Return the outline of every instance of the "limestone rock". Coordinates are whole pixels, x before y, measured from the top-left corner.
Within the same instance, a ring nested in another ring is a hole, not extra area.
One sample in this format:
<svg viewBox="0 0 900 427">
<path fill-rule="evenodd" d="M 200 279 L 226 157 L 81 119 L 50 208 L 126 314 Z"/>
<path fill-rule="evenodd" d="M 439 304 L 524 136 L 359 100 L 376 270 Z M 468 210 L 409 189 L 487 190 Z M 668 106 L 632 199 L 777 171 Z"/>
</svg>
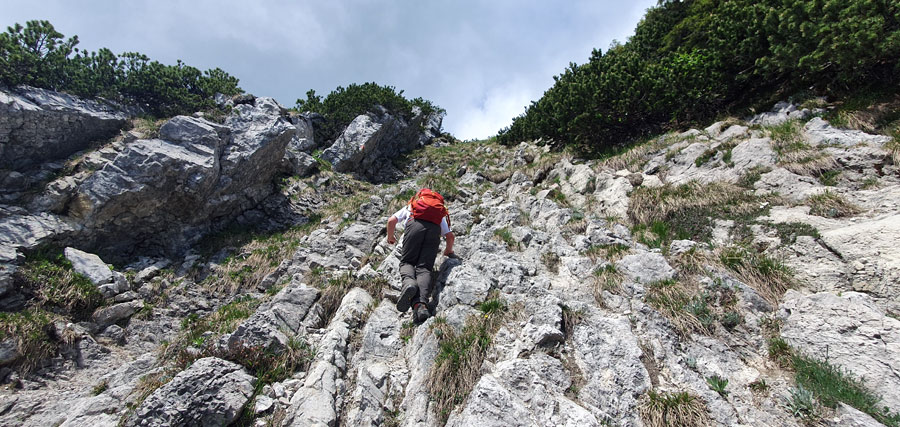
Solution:
<svg viewBox="0 0 900 427">
<path fill-rule="evenodd" d="M 143 300 L 133 300 L 98 309 L 92 317 L 94 322 L 101 327 L 107 326 L 129 318 L 143 308 L 144 304 Z"/>
<path fill-rule="evenodd" d="M 20 86 L 9 90 L 0 91 L 0 169 L 22 171 L 52 160 L 63 159 L 76 152 L 86 149 L 92 142 L 114 136 L 134 114 L 116 105 L 83 99 L 71 95 L 25 86 Z"/>
<path fill-rule="evenodd" d="M 326 331 L 317 350 L 316 357 L 307 374 L 303 387 L 292 396 L 291 405 L 285 425 L 296 426 L 321 425 L 334 426 L 339 416 L 339 403 L 345 387 L 343 377 L 347 367 L 346 352 L 350 329 L 358 327 L 359 322 L 368 305 L 372 302 L 372 298 L 362 289 L 354 288 L 344 297 L 338 310 Z"/>
<path fill-rule="evenodd" d="M 759 124 L 765 126 L 776 126 L 791 120 L 800 120 L 809 117 L 813 112 L 807 109 L 798 109 L 795 105 L 785 102 L 780 102 L 775 104 L 771 111 L 759 114 L 753 117 L 749 121 L 750 124 Z"/>
<path fill-rule="evenodd" d="M 538 353 L 527 359 L 515 359 L 499 363 L 492 373 L 483 376 L 475 386 L 459 415 L 451 417 L 446 426 L 483 426 L 560 425 L 601 426 L 596 417 L 564 395 L 570 384 L 570 380 L 560 361 L 542 353 Z"/>
<path fill-rule="evenodd" d="M 784 321 L 781 334 L 788 343 L 806 355 L 822 359 L 849 372 L 858 379 L 863 379 L 865 386 L 883 397 L 883 407 L 900 408 L 900 375 L 895 368 L 900 365 L 900 320 L 886 316 L 867 295 L 854 292 L 844 292 L 841 297 L 827 292 L 804 296 L 794 291 L 788 291 L 780 308 L 780 315 Z"/>
<path fill-rule="evenodd" d="M 804 126 L 803 131 L 807 141 L 811 144 L 817 146 L 826 144 L 830 144 L 842 146 L 853 146 L 858 144 L 871 143 L 879 145 L 883 144 L 891 140 L 890 137 L 882 135 L 872 135 L 856 130 L 838 129 L 833 127 L 823 119 L 816 117 L 811 120 Z"/>
<path fill-rule="evenodd" d="M 238 105 L 223 126 L 197 118 L 179 116 L 164 124 L 160 130 L 161 139 L 139 140 L 127 146 L 113 161 L 94 173 L 79 187 L 69 212 L 85 226 L 83 235 L 89 246 L 103 249 L 102 254 L 120 256 L 138 251 L 153 253 L 177 253 L 217 221 L 233 218 L 266 198 L 273 191 L 272 180 L 295 128 L 282 115 L 282 108 L 270 98 L 256 98 L 253 104 Z"/>
<path fill-rule="evenodd" d="M 213 357 L 198 359 L 187 369 L 176 375 L 172 380 L 155 391 L 147 397 L 128 422 L 129 426 L 158 426 L 181 425 L 214 426 L 229 425 L 237 419 L 243 406 L 248 402 L 253 393 L 255 378 L 247 373 L 240 365 Z"/>
<path fill-rule="evenodd" d="M 292 282 L 278 293 L 271 302 L 257 310 L 251 317 L 246 320 L 231 334 L 225 338 L 225 346 L 230 351 L 238 351 L 244 347 L 259 347 L 274 351 L 281 351 L 286 348 L 291 335 L 296 335 L 302 333 L 302 322 L 308 315 L 319 295 L 319 291 L 293 279 Z"/>
<path fill-rule="evenodd" d="M 64 255 L 71 264 L 74 271 L 87 277 L 90 281 L 96 285 L 100 285 L 112 282 L 114 278 L 113 272 L 108 265 L 103 262 L 99 256 L 82 251 L 71 247 L 64 248 Z"/>
<path fill-rule="evenodd" d="M 360 172 L 364 175 L 377 175 L 374 169 L 380 161 L 394 158 L 398 155 L 428 143 L 432 137 L 422 137 L 419 130 L 423 123 L 431 123 L 426 128 L 426 134 L 436 126 L 440 126 L 441 113 L 435 113 L 428 117 L 419 112 L 413 116 L 409 122 L 393 116 L 383 109 L 361 115 L 354 119 L 332 145 L 323 152 L 322 158 L 332 164 L 335 171 L 342 172 L 353 171 Z"/>
<path fill-rule="evenodd" d="M 616 268 L 626 276 L 635 281 L 642 284 L 647 284 L 663 280 L 672 279 L 675 275 L 675 270 L 669 265 L 664 256 L 658 253 L 646 252 L 642 252 L 634 254 L 628 255 L 616 262 Z"/>
</svg>

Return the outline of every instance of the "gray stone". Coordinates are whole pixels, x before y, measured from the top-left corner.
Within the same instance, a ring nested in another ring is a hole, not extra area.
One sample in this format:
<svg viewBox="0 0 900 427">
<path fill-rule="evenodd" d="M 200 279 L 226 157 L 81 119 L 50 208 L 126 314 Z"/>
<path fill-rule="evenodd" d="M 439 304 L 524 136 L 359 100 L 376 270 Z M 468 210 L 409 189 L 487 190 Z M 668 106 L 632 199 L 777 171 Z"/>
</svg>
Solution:
<svg viewBox="0 0 900 427">
<path fill-rule="evenodd" d="M 117 343 L 123 343 L 125 339 L 126 334 L 124 329 L 117 325 L 114 324 L 109 326 L 105 329 L 101 335 L 102 337 L 107 338 Z"/>
<path fill-rule="evenodd" d="M 170 381 L 149 395 L 128 421 L 129 426 L 163 426 L 176 425 L 221 426 L 228 425 L 237 420 L 242 408 L 250 399 L 256 379 L 245 371 L 240 365 L 217 358 L 209 357 L 197 360 L 187 369 L 179 373 Z"/>
<path fill-rule="evenodd" d="M 0 343 L 0 366 L 4 366 L 16 361 L 20 356 L 18 349 L 17 341 L 12 338 L 4 338 Z"/>
<path fill-rule="evenodd" d="M 194 241 L 216 221 L 228 220 L 255 206 L 273 192 L 272 180 L 295 128 L 282 115 L 282 108 L 270 98 L 255 98 L 252 104 L 239 104 L 226 119 L 224 126 L 196 118 L 180 116 L 168 121 L 160 130 L 161 139 L 141 140 L 129 144 L 113 161 L 91 175 L 78 189 L 68 213 L 85 225 L 83 237 L 89 247 L 102 248 L 102 253 L 120 257 L 134 252 L 161 253 L 177 253 L 183 250 L 185 244 Z"/>
<path fill-rule="evenodd" d="M 317 349 L 316 357 L 308 372 L 303 386 L 291 398 L 291 405 L 285 425 L 296 426 L 323 425 L 334 426 L 339 415 L 338 399 L 344 392 L 343 376 L 347 368 L 347 344 L 351 328 L 356 328 L 372 299 L 365 291 L 359 288 L 353 288 L 343 299 L 339 308 L 324 334 Z"/>
<path fill-rule="evenodd" d="M 690 251 L 698 246 L 698 243 L 690 240 L 673 240 L 670 246 L 669 251 L 670 256 L 676 256 Z"/>
<path fill-rule="evenodd" d="M 432 129 L 436 119 L 439 127 L 441 113 L 426 117 L 420 113 L 413 116 L 409 122 L 391 115 L 381 107 L 375 111 L 356 117 L 330 147 L 323 152 L 322 158 L 332 164 L 335 171 L 342 172 L 354 171 L 367 175 L 376 175 L 375 168 L 380 161 L 392 159 L 403 153 L 431 142 L 435 135 L 428 129 Z M 420 131 L 423 123 L 432 123 L 432 125 L 426 126 L 424 133 Z"/>
<path fill-rule="evenodd" d="M 136 300 L 115 304 L 111 306 L 98 309 L 92 316 L 92 320 L 100 326 L 101 328 L 129 318 L 143 308 L 144 304 L 143 300 Z"/>
<path fill-rule="evenodd" d="M 853 146 L 859 144 L 863 144 L 870 143 L 878 145 L 884 144 L 890 141 L 892 137 L 881 135 L 873 135 L 857 130 L 838 129 L 833 127 L 827 122 L 819 117 L 811 119 L 804 127 L 803 130 L 806 140 L 811 144 L 816 146 L 825 145 Z"/>
<path fill-rule="evenodd" d="M 760 180 L 753 185 L 758 194 L 766 194 L 776 192 L 793 200 L 800 201 L 811 195 L 818 194 L 826 189 L 813 177 L 799 175 L 791 172 L 783 168 L 779 167 L 770 172 L 762 174 Z"/>
<path fill-rule="evenodd" d="M 70 247 L 64 248 L 64 255 L 71 264 L 74 271 L 87 277 L 90 281 L 96 285 L 103 285 L 114 281 L 113 272 L 108 265 L 103 262 L 99 256 Z"/>
<path fill-rule="evenodd" d="M 319 291 L 295 280 L 278 293 L 271 302 L 260 308 L 249 318 L 242 323 L 233 333 L 224 338 L 226 348 L 232 351 L 238 351 L 245 347 L 260 347 L 275 351 L 280 351 L 286 348 L 291 337 L 301 333 L 302 323 L 309 313 L 319 295 Z"/>
<path fill-rule="evenodd" d="M 577 357 L 577 363 L 587 383 L 577 394 L 580 399 L 596 417 L 601 419 L 608 415 L 627 424 L 637 423 L 637 399 L 651 387 L 650 376 L 640 359 L 642 352 L 638 344 L 637 338 L 632 331 L 629 320 L 624 317 L 610 317 L 590 316 L 577 326 L 572 337 Z"/>
<path fill-rule="evenodd" d="M 658 253 L 646 252 L 641 252 L 625 256 L 615 263 L 617 270 L 635 282 L 642 284 L 647 284 L 664 280 L 672 279 L 675 275 L 676 271 L 669 265 L 664 256 Z"/>
<path fill-rule="evenodd" d="M 563 395 L 571 383 L 560 361 L 544 354 L 538 353 L 527 359 L 515 359 L 499 363 L 491 374 L 483 375 L 470 394 L 462 411 L 448 420 L 447 426 L 485 426 L 558 425 L 599 426 L 602 424 L 588 411 Z"/>
<path fill-rule="evenodd" d="M 0 168 L 21 171 L 37 166 L 47 161 L 63 159 L 74 153 L 86 149 L 92 142 L 112 137 L 128 123 L 128 119 L 134 114 L 112 104 L 81 99 L 71 95 L 25 86 L 20 86 L 10 90 L 0 91 Z"/>
<path fill-rule="evenodd" d="M 881 427 L 884 425 L 868 415 L 842 402 L 839 402 L 836 411 L 836 415 L 831 421 L 830 425 L 844 427 Z"/>
<path fill-rule="evenodd" d="M 779 312 L 784 321 L 781 334 L 788 343 L 802 353 L 822 360 L 826 359 L 831 364 L 846 370 L 857 379 L 862 379 L 867 388 L 882 396 L 883 401 L 878 407 L 900 408 L 900 374 L 895 368 L 900 365 L 900 320 L 886 316 L 867 295 L 854 292 L 844 292 L 841 297 L 827 292 L 804 296 L 794 291 L 787 291 Z"/>
</svg>

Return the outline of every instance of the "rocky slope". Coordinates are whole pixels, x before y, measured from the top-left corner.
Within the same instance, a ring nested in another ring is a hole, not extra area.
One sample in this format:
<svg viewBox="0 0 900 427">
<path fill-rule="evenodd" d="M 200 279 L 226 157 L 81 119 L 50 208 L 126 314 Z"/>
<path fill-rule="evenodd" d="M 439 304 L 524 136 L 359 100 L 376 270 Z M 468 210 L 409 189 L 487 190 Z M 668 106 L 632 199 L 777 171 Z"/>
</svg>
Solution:
<svg viewBox="0 0 900 427">
<path fill-rule="evenodd" d="M 851 406 L 804 401 L 794 373 L 802 370 L 793 354 L 841 368 L 883 399 L 875 407 L 900 412 L 898 361 L 900 298 L 897 291 L 900 179 L 891 139 L 833 127 L 812 112 L 780 104 L 776 110 L 747 121 L 731 120 L 702 129 L 662 136 L 608 160 L 587 162 L 528 143 L 509 148 L 483 142 L 428 147 L 394 162 L 406 175 L 376 172 L 383 160 L 360 160 L 370 150 L 393 154 L 400 150 L 370 148 L 384 143 L 345 144 L 330 151 L 355 164 L 286 179 L 273 197 L 289 202 L 283 209 L 265 209 L 266 201 L 239 214 L 241 218 L 277 218 L 298 225 L 286 231 L 247 235 L 232 231 L 218 233 L 184 256 L 145 258 L 126 267 L 126 283 L 106 292 L 107 301 L 89 321 L 51 326 L 68 338 L 59 355 L 30 375 L 6 371 L 9 388 L 0 393 L 0 422 L 25 425 L 455 425 L 799 425 L 813 421 L 833 425 L 881 425 Z M 399 288 L 397 249 L 385 243 L 383 224 L 423 184 L 439 190 L 449 199 L 459 258 L 439 258 L 432 317 L 419 326 L 393 307 Z M 184 156 L 219 150 L 220 128 L 185 117 L 165 124 L 157 141 L 191 141 Z M 199 192 L 192 208 L 209 217 L 215 198 L 196 206 L 210 192 Z M 192 139 L 175 138 L 174 126 L 202 126 Z M 371 127 L 353 132 L 371 140 L 387 132 Z M 375 114 L 357 119 L 356 126 L 384 120 Z M 110 288 L 119 272 L 95 280 Z M 103 171 L 130 157 L 120 153 Z M 367 169 L 355 177 L 339 171 Z"/>
</svg>

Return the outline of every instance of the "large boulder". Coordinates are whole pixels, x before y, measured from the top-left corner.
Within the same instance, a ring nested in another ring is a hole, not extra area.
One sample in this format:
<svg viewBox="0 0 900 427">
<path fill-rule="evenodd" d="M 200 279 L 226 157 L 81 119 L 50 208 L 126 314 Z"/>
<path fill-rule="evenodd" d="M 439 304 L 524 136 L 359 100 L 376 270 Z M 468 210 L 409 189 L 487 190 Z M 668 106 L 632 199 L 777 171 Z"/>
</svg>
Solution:
<svg viewBox="0 0 900 427">
<path fill-rule="evenodd" d="M 295 130 L 282 107 L 270 98 L 257 98 L 251 103 L 237 105 L 223 126 L 198 118 L 178 116 L 161 126 L 159 139 L 139 140 L 130 144 L 112 161 L 85 180 L 79 187 L 69 206 L 68 214 L 83 224 L 85 246 L 101 248 L 104 253 L 120 256 L 135 252 L 156 253 L 177 253 L 210 229 L 213 224 L 232 219 L 256 205 L 275 191 L 272 181 Z"/>
<path fill-rule="evenodd" d="M 356 117 L 330 147 L 323 152 L 322 158 L 332 164 L 335 171 L 341 172 L 356 171 L 365 176 L 376 176 L 379 172 L 380 161 L 392 159 L 401 154 L 429 143 L 439 133 L 442 117 L 441 113 L 424 114 L 416 107 L 413 117 L 408 121 L 390 114 L 382 107 L 375 111 Z"/>
<path fill-rule="evenodd" d="M 81 99 L 77 97 L 48 90 L 24 86 L 20 86 L 8 91 L 0 91 L 0 169 L 23 171 L 48 161 L 63 159 L 76 152 L 86 149 L 92 142 L 111 137 L 127 124 L 132 114 L 113 104 Z"/>
<path fill-rule="evenodd" d="M 147 397 L 128 422 L 129 426 L 161 426 L 182 425 L 205 426 L 226 426 L 236 421 L 242 409 L 252 397 L 254 390 L 255 378 L 246 372 L 240 365 L 213 357 L 196 360 L 188 369 L 179 373 L 169 382 L 155 391 Z"/>
</svg>

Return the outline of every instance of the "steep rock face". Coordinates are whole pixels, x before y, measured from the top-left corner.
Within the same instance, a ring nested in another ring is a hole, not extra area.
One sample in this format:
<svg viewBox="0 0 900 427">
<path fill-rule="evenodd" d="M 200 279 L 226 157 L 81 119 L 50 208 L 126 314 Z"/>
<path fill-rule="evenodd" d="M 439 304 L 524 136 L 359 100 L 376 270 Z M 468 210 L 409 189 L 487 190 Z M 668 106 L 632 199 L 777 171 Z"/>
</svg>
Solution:
<svg viewBox="0 0 900 427">
<path fill-rule="evenodd" d="M 0 91 L 0 170 L 7 169 L 20 172 L 45 162 L 63 159 L 69 155 L 87 148 L 91 142 L 113 136 L 124 126 L 133 114 L 113 105 L 79 98 L 69 95 L 38 88 L 21 86 L 9 91 Z M 0 187 L 4 191 L 12 190 Z"/>
<path fill-rule="evenodd" d="M 284 351 L 286 339 L 302 340 L 317 351 L 289 376 L 261 387 L 252 408 L 258 425 L 395 425 L 407 426 L 530 425 L 647 426 L 646 410 L 653 410 L 652 396 L 688 396 L 693 403 L 691 425 L 802 426 L 786 406 L 795 378 L 769 357 L 767 340 L 777 317 L 784 321 L 781 335 L 798 350 L 816 354 L 866 380 L 893 405 L 900 380 L 893 373 L 897 323 L 889 314 L 897 302 L 886 274 L 874 280 L 893 263 L 900 180 L 880 145 L 848 147 L 844 157 L 860 162 L 859 175 L 877 180 L 878 187 L 851 192 L 855 181 L 843 180 L 831 189 L 859 204 L 864 213 L 846 219 L 811 215 L 806 196 L 827 190 L 817 177 L 797 174 L 780 166 L 770 136 L 746 126 L 722 124 L 667 137 L 637 149 L 641 156 L 602 162 L 584 161 L 528 144 L 510 148 L 482 142 L 448 147 L 465 161 L 450 168 L 430 155 L 421 173 L 453 171 L 458 179 L 449 198 L 458 258 L 438 256 L 430 318 L 420 325 L 394 307 L 400 288 L 398 248 L 385 243 L 382 224 L 422 176 L 411 176 L 396 185 L 374 185 L 350 196 L 331 194 L 345 176 L 329 172 L 300 181 L 311 207 L 329 206 L 320 225 L 295 241 L 262 282 L 241 290 L 241 300 L 259 298 L 258 309 L 226 331 L 207 331 L 186 349 L 196 356 L 201 350 L 196 343 L 246 343 Z M 152 276 L 162 263 L 149 259 L 133 269 L 140 299 L 159 304 L 150 320 L 137 316 L 82 339 L 87 366 L 59 390 L 26 383 L 19 392 L 0 391 L 0 423 L 106 425 L 125 414 L 125 403 L 134 403 L 135 375 L 109 376 L 109 390 L 88 398 L 97 376 L 83 378 L 99 365 L 89 355 L 107 348 L 103 361 L 154 353 L 152 343 L 170 342 L 186 323 L 214 318 L 235 297 L 203 298 L 204 281 L 196 270 L 243 276 L 245 269 L 227 269 L 233 261 L 265 254 L 271 247 L 248 246 L 205 260 L 171 260 L 174 267 L 195 272 Z M 773 207 L 747 225 L 749 249 L 795 268 L 795 291 L 770 297 L 760 283 L 724 264 L 721 249 L 735 244 L 736 221 L 712 221 L 716 245 L 683 239 L 662 245 L 629 221 L 634 192 L 694 180 L 740 182 L 746 194 L 790 193 L 792 181 L 772 179 L 753 188 L 743 175 L 766 164 L 802 178 L 809 186 L 791 197 L 769 199 Z M 842 406 L 821 421 L 838 425 L 878 425 L 863 413 Z M 195 408 L 221 400 L 183 388 L 184 401 L 154 397 L 152 402 L 172 402 L 173 408 Z M 771 227 L 799 222 L 820 230 L 818 235 L 785 236 Z M 366 288 L 341 289 L 326 279 L 351 277 Z M 220 404 L 209 410 L 227 424 L 233 406 Z M 75 401 L 71 414 L 40 401 Z M 110 316 L 138 306 L 109 304 Z M 728 381 L 719 392 L 709 382 L 715 375 Z M 491 160 L 502 173 L 473 165 Z M 878 283 L 866 296 L 849 291 Z M 248 271 L 274 260 L 259 257 Z M 172 410 L 178 416 L 207 410 Z M 731 150 L 731 162 L 714 146 Z M 472 364 L 446 365 L 457 357 Z M 286 286 L 278 292 L 261 295 L 259 291 Z M 256 361 L 235 359 L 249 368 Z M 454 395 L 439 394 L 458 386 Z"/>
<path fill-rule="evenodd" d="M 442 113 L 433 113 L 427 116 L 415 107 L 413 117 L 408 123 L 401 118 L 395 117 L 383 109 L 356 117 L 330 147 L 323 152 L 322 158 L 332 163 L 335 171 L 342 172 L 357 172 L 364 176 L 378 180 L 386 177 L 382 162 L 396 157 L 400 154 L 425 145 L 440 132 Z"/>
<path fill-rule="evenodd" d="M 177 252 L 206 232 L 212 223 L 229 220 L 259 203 L 273 191 L 272 179 L 295 129 L 283 115 L 282 109 L 273 99 L 257 98 L 253 104 L 239 104 L 223 126 L 192 117 L 179 116 L 164 124 L 160 130 L 160 139 L 140 140 L 128 145 L 115 159 L 93 174 L 77 188 L 68 213 L 84 226 L 83 236 L 92 247 L 102 248 L 103 252 L 119 255 L 135 251 L 163 253 Z"/>
</svg>

